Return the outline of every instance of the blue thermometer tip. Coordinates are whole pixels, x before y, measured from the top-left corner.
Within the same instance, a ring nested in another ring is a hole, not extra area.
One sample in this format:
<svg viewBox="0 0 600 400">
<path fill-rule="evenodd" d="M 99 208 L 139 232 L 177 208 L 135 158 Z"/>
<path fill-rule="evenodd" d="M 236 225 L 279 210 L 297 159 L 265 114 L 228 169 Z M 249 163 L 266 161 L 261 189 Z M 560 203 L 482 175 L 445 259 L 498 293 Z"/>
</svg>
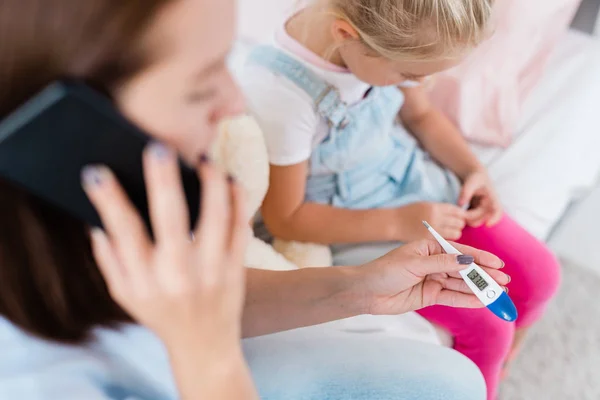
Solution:
<svg viewBox="0 0 600 400">
<path fill-rule="evenodd" d="M 506 293 L 502 293 L 495 301 L 487 306 L 488 309 L 497 316 L 505 321 L 512 322 L 516 320 L 518 316 L 518 313 L 514 304 L 510 297 Z"/>
</svg>

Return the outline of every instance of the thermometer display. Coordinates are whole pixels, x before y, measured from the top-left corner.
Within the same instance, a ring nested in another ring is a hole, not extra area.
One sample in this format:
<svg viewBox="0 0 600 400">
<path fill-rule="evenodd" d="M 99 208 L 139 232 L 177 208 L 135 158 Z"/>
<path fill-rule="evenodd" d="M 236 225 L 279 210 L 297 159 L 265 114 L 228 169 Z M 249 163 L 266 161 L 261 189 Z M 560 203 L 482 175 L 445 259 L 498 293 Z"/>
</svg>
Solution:
<svg viewBox="0 0 600 400">
<path fill-rule="evenodd" d="M 468 277 L 478 288 L 478 289 L 482 291 L 489 286 L 489 285 L 483 277 L 482 277 L 475 269 L 468 273 Z"/>
<path fill-rule="evenodd" d="M 486 271 L 475 263 L 471 263 L 459 272 L 460 276 L 468 286 L 469 288 L 487 309 L 495 315 L 505 321 L 511 322 L 517 319 L 518 313 L 512 300 L 504 290 Z M 424 225 L 447 254 L 460 255 L 463 254 L 450 244 L 425 221 L 422 221 Z"/>
</svg>

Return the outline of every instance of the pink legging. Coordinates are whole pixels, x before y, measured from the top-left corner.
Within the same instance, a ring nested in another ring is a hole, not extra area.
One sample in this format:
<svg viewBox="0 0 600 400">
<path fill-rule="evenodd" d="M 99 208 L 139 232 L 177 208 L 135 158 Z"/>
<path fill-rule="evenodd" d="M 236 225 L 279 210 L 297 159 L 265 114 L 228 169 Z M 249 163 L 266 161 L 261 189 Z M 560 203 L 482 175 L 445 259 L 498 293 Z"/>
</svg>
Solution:
<svg viewBox="0 0 600 400">
<path fill-rule="evenodd" d="M 488 400 L 496 399 L 503 365 L 509 354 L 512 345 L 515 329 L 529 327 L 541 317 L 548 302 L 557 291 L 560 281 L 560 267 L 557 260 L 547 247 L 527 232 L 509 217 L 504 216 L 500 223 L 490 228 L 464 228 L 460 243 L 491 252 L 501 258 L 506 264 L 503 271 L 510 275 L 512 279 L 508 285 L 509 293 L 517 308 L 519 316 L 515 323 L 509 323 L 501 320 L 485 308 L 476 310 L 460 309 L 441 306 L 436 306 L 423 309 L 419 313 L 428 320 L 448 330 L 454 336 L 454 348 L 477 364 L 484 376 L 487 384 Z"/>
</svg>

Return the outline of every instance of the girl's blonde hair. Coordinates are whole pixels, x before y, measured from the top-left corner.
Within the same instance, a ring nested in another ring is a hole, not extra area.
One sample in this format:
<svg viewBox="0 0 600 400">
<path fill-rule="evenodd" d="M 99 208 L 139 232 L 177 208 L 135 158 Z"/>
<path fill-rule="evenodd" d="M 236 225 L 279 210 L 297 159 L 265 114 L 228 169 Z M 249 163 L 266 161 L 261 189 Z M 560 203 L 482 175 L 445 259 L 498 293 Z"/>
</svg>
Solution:
<svg viewBox="0 0 600 400">
<path fill-rule="evenodd" d="M 377 53 L 389 59 L 417 60 L 452 57 L 459 52 L 476 46 L 490 34 L 489 27 L 494 0 L 325 0 L 329 8 L 338 17 L 347 21 L 356 29 L 365 45 Z"/>
</svg>

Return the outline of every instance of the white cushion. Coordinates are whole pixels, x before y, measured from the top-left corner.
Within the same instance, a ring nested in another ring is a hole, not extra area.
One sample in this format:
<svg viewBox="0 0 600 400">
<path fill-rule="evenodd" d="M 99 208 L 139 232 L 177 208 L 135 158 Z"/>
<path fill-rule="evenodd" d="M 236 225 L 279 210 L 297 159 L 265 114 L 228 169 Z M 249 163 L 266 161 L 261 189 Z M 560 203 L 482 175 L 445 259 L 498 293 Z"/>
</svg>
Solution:
<svg viewBox="0 0 600 400">
<path fill-rule="evenodd" d="M 489 148 L 475 147 L 476 153 L 486 163 L 507 212 L 538 238 L 545 239 L 561 217 L 572 200 L 592 187 L 600 170 L 600 158 L 597 153 L 600 146 L 600 133 L 598 128 L 600 92 L 600 43 L 581 33 L 572 30 L 560 44 L 543 79 L 526 104 L 516 142 L 506 150 Z"/>
</svg>

